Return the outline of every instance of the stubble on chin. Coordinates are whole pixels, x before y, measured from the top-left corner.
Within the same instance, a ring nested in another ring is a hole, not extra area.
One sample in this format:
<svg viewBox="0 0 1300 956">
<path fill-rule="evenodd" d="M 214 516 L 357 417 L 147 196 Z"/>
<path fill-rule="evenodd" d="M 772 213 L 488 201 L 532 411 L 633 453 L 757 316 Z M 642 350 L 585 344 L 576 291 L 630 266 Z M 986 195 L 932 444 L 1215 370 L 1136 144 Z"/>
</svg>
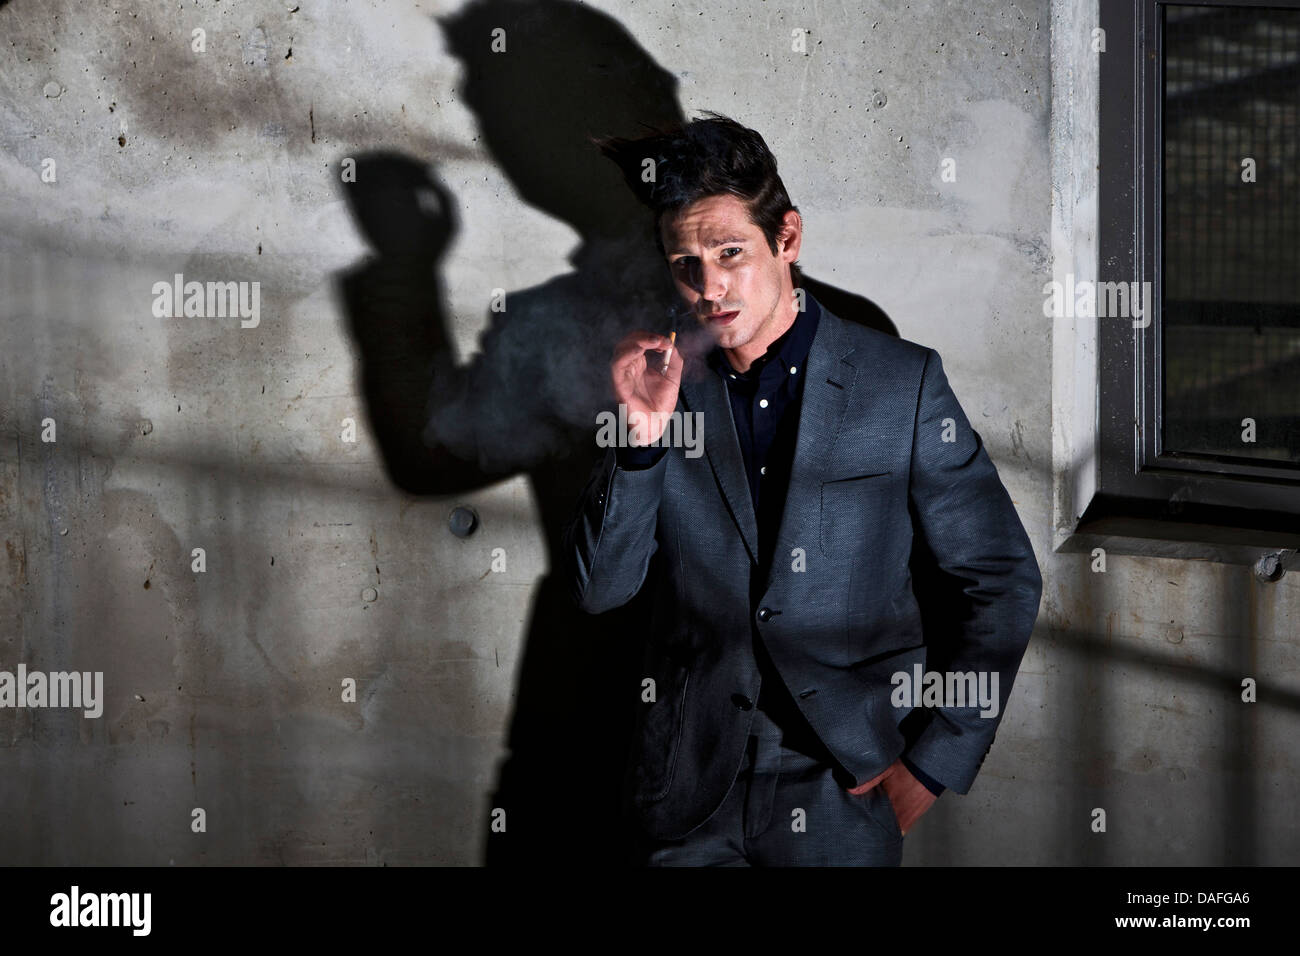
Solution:
<svg viewBox="0 0 1300 956">
<path fill-rule="evenodd" d="M 748 342 L 748 338 L 744 339 L 733 330 L 728 329 L 723 331 L 720 335 L 715 336 L 715 340 L 720 347 L 725 350 L 735 349 L 741 347 Z"/>
</svg>

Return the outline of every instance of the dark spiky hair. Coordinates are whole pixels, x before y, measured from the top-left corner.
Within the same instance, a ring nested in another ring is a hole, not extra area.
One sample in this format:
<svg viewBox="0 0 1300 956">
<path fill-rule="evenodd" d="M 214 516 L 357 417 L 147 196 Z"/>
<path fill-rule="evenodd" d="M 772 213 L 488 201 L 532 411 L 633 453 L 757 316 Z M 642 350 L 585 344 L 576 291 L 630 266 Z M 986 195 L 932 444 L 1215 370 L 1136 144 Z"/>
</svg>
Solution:
<svg viewBox="0 0 1300 956">
<path fill-rule="evenodd" d="M 799 210 L 794 206 L 778 173 L 777 162 L 761 135 L 724 115 L 705 110 L 701 117 L 676 127 L 656 129 L 640 138 L 605 137 L 593 140 L 600 150 L 620 168 L 629 187 L 641 202 L 654 212 L 654 234 L 661 253 L 660 223 L 665 215 L 672 215 L 704 197 L 731 194 L 747 204 L 751 221 L 761 229 L 774 256 L 777 251 L 776 243 L 786 212 Z M 649 182 L 645 180 L 646 160 L 653 160 L 653 174 Z M 797 286 L 800 275 L 796 269 L 792 274 Z"/>
</svg>

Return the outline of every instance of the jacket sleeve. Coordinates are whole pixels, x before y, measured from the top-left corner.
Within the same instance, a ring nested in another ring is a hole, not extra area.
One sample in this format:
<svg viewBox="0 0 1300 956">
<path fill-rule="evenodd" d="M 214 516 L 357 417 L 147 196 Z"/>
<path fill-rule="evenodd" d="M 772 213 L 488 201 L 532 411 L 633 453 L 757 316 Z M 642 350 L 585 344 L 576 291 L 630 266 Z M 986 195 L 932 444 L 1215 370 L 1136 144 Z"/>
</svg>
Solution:
<svg viewBox="0 0 1300 956">
<path fill-rule="evenodd" d="M 597 464 L 562 540 L 562 553 L 566 566 L 563 571 L 572 588 L 573 599 L 581 609 L 595 615 L 623 606 L 637 594 L 644 582 L 651 557 L 659 546 L 656 537 L 657 521 L 668 457 L 662 454 L 650 465 L 624 456 L 625 468 L 614 448 L 608 448 L 604 459 Z"/>
<path fill-rule="evenodd" d="M 983 675 L 990 692 L 997 679 L 996 712 L 968 700 L 966 706 L 930 707 L 927 722 L 905 755 L 938 783 L 963 794 L 968 792 L 993 741 L 1038 612 L 1042 580 L 1030 541 L 979 435 L 970 424 L 949 385 L 938 354 L 930 349 L 923 372 L 914 429 L 909 494 L 916 527 L 940 571 L 946 593 L 937 596 L 947 604 L 944 633 L 926 633 L 927 669 Z"/>
</svg>

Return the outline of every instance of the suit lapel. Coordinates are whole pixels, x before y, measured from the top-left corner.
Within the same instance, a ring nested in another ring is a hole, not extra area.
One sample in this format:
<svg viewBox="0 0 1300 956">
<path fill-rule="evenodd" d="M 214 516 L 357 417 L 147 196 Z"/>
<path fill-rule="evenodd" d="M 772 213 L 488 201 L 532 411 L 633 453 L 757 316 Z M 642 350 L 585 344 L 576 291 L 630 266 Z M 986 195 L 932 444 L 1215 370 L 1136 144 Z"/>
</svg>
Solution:
<svg viewBox="0 0 1300 956">
<path fill-rule="evenodd" d="M 758 537 L 756 517 L 725 382 L 700 355 L 694 362 L 692 374 L 684 377 L 680 389 L 683 402 L 689 410 L 702 412 L 703 444 L 706 454 L 731 513 L 754 563 L 758 561 Z"/>
<path fill-rule="evenodd" d="M 807 362 L 792 469 L 771 569 L 763 585 L 766 591 L 777 563 L 788 558 L 793 547 L 802 547 L 807 553 L 817 547 L 821 508 L 820 489 L 856 379 L 857 367 L 849 360 L 854 348 L 843 334 L 844 322 L 822 306 L 822 312 Z"/>
<path fill-rule="evenodd" d="M 777 541 L 807 548 L 820 516 L 820 499 L 810 491 L 819 488 L 856 378 L 857 367 L 848 359 L 853 350 L 843 334 L 843 321 L 823 307 L 807 362 L 790 483 Z M 754 564 L 759 560 L 757 522 L 725 382 L 700 356 L 695 359 L 693 373 L 683 378 L 681 396 L 688 410 L 703 412 L 704 450 Z"/>
</svg>

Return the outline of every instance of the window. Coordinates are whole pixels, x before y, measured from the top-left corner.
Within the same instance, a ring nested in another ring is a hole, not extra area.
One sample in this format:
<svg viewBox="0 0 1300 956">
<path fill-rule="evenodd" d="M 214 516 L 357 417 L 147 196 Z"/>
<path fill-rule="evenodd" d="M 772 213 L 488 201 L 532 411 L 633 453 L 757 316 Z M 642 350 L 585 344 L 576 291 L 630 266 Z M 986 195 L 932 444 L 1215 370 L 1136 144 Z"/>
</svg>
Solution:
<svg viewBox="0 0 1300 956">
<path fill-rule="evenodd" d="M 1103 51 L 1087 50 L 1096 60 L 1096 140 L 1095 327 L 1080 334 L 1095 345 L 1095 391 L 1095 421 L 1073 433 L 1072 513 L 1057 522 L 1083 547 L 1103 538 L 1127 540 L 1127 550 L 1245 562 L 1300 543 L 1300 9 L 1248 2 L 1165 3 L 1158 0 L 1100 0 L 1100 23 Z"/>
</svg>

